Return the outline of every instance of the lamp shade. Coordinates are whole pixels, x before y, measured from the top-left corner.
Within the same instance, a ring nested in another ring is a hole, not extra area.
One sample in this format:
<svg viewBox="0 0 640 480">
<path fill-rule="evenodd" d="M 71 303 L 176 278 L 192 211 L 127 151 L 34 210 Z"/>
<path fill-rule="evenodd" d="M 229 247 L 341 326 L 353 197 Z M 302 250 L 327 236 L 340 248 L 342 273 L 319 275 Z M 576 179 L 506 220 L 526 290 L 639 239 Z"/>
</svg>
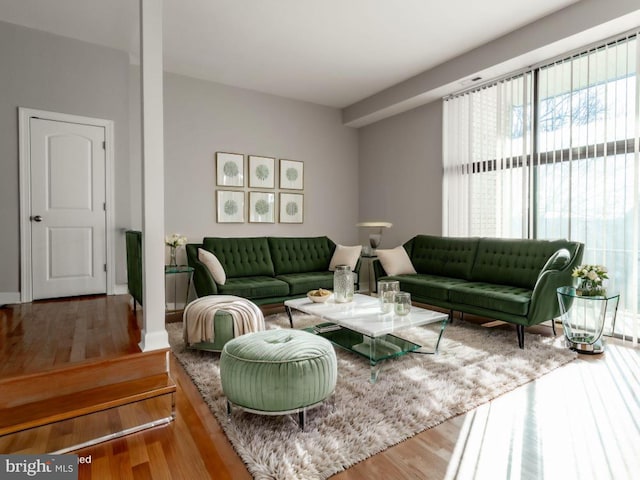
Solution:
<svg viewBox="0 0 640 480">
<path fill-rule="evenodd" d="M 366 222 L 361 222 L 356 224 L 357 227 L 372 228 L 390 228 L 392 227 L 392 223 L 388 222 L 376 221 L 370 221 Z"/>
<path fill-rule="evenodd" d="M 389 222 L 377 221 L 368 221 L 366 222 L 361 222 L 356 224 L 357 227 L 366 228 L 371 228 L 378 229 L 378 233 L 370 233 L 369 238 L 370 245 L 373 250 L 377 249 L 381 242 L 383 228 L 391 228 L 393 224 Z"/>
</svg>

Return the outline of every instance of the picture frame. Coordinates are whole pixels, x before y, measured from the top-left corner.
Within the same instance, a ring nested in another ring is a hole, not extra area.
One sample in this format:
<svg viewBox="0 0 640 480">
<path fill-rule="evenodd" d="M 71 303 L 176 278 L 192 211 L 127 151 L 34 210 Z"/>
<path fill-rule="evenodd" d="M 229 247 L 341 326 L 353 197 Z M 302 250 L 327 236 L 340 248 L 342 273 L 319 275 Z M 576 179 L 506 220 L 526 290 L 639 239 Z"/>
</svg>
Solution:
<svg viewBox="0 0 640 480">
<path fill-rule="evenodd" d="M 219 186 L 240 187 L 244 187 L 244 154 L 231 153 L 227 152 L 216 152 L 216 184 Z"/>
<path fill-rule="evenodd" d="M 280 159 L 279 174 L 279 189 L 304 190 L 304 163 L 301 161 L 282 159 Z"/>
<path fill-rule="evenodd" d="M 280 205 L 279 214 L 279 219 L 280 223 L 303 223 L 304 215 L 304 195 L 297 193 L 287 193 L 281 192 L 279 201 Z"/>
<path fill-rule="evenodd" d="M 249 223 L 275 223 L 275 192 L 271 192 L 249 191 Z"/>
<path fill-rule="evenodd" d="M 249 188 L 269 188 L 271 189 L 275 188 L 275 158 L 253 155 L 249 155 Z"/>
<path fill-rule="evenodd" d="M 217 223 L 245 223 L 245 196 L 244 191 L 221 190 L 217 190 Z"/>
</svg>

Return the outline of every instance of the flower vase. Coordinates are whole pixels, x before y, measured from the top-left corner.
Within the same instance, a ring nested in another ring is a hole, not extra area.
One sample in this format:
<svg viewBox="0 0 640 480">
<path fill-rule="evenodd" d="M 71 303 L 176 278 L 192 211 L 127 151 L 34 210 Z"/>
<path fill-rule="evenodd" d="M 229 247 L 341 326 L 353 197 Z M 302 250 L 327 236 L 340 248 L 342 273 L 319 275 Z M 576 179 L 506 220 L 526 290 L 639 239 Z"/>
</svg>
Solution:
<svg viewBox="0 0 640 480">
<path fill-rule="evenodd" d="M 576 294 L 580 296 L 595 296 L 600 295 L 602 291 L 602 287 L 598 285 L 595 281 L 588 279 L 582 278 L 576 290 Z"/>
<path fill-rule="evenodd" d="M 172 246 L 170 246 L 170 257 L 169 266 L 173 267 L 177 266 L 176 257 L 176 247 Z"/>
</svg>

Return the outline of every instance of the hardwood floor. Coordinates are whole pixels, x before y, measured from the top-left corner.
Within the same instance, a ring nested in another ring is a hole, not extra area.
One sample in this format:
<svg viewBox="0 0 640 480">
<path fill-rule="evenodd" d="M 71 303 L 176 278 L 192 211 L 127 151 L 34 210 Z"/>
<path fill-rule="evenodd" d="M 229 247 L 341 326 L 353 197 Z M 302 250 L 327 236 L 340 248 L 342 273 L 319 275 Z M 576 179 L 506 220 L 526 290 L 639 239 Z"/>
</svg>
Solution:
<svg viewBox="0 0 640 480">
<path fill-rule="evenodd" d="M 333 480 L 388 479 L 500 479 L 635 479 L 640 468 L 637 448 L 640 441 L 640 351 L 610 338 L 605 354 L 596 356 L 580 356 L 578 360 L 464 415 L 449 420 L 334 476 Z M 80 465 L 79 479 L 133 478 L 240 479 L 251 477 L 187 375 L 173 356 L 169 366 L 176 385 L 176 419 L 172 423 L 79 451 L 77 455 L 91 461 Z M 137 349 L 139 338 L 136 319 L 128 305 L 128 296 L 86 298 L 12 306 L 0 309 L 0 372 L 5 376 L 107 355 L 126 355 Z M 552 335 L 550 327 L 540 326 L 532 330 L 545 335 Z"/>
</svg>

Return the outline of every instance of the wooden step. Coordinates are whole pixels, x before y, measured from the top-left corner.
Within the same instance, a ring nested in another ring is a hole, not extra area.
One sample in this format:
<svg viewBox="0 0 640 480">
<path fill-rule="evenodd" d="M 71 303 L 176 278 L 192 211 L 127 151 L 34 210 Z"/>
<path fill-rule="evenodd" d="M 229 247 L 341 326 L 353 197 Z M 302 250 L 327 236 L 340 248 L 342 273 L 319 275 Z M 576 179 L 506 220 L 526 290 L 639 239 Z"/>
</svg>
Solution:
<svg viewBox="0 0 640 480">
<path fill-rule="evenodd" d="M 45 399 L 0 410 L 0 436 L 9 434 L 65 420 L 90 414 L 155 397 L 174 393 L 176 389 L 175 385 L 167 373 L 89 389 L 78 392 Z"/>
<path fill-rule="evenodd" d="M 176 388 L 168 369 L 168 349 L 151 352 L 136 353 L 95 361 L 90 361 L 31 374 L 0 379 L 0 450 L 4 453 L 44 453 L 46 448 L 48 453 L 63 453 L 172 421 L 174 417 L 175 394 Z M 46 446 L 35 446 L 46 437 Z"/>
<path fill-rule="evenodd" d="M 0 379 L 0 410 L 53 398 L 123 382 L 131 381 L 168 372 L 168 350 L 158 350 L 151 352 L 141 352 L 94 361 L 89 361 L 62 367 L 54 368 L 31 374 L 8 377 Z"/>
</svg>

